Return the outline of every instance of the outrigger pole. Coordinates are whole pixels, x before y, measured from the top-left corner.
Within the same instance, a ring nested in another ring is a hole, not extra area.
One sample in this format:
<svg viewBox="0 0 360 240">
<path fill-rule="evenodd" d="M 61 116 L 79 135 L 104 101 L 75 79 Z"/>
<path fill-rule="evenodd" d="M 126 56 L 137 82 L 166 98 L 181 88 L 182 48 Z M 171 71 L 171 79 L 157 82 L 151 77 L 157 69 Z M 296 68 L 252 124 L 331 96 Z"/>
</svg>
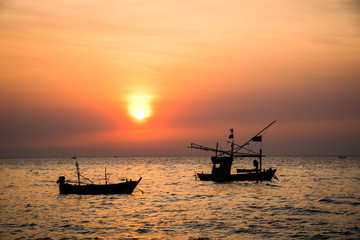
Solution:
<svg viewBox="0 0 360 240">
<path fill-rule="evenodd" d="M 243 145 L 239 145 L 235 144 L 239 147 L 235 150 L 235 154 L 236 153 L 251 142 L 255 137 L 259 136 L 259 135 L 273 124 L 277 121 L 275 119 L 273 122 L 268 125 L 263 129 L 251 138 L 245 143 Z"/>
<path fill-rule="evenodd" d="M 229 151 L 226 151 L 218 149 L 218 145 L 217 143 L 217 148 L 212 148 L 200 145 L 195 143 L 191 143 L 189 147 L 188 145 L 187 148 L 191 148 L 198 149 L 205 151 L 211 151 L 216 152 L 216 154 L 218 153 L 230 155 Z"/>
<path fill-rule="evenodd" d="M 192 148 L 201 150 L 206 151 L 212 151 L 216 153 L 216 157 L 218 153 L 226 155 L 229 155 L 233 157 L 235 156 L 240 157 L 240 155 L 236 155 L 237 152 L 239 151 L 251 142 L 255 137 L 259 136 L 259 135 L 277 121 L 275 120 L 251 138 L 245 143 L 243 145 L 239 145 L 235 143 L 234 142 L 234 137 L 232 137 L 232 141 L 231 142 L 227 141 L 230 143 L 231 143 L 231 150 L 229 151 L 219 150 L 218 148 L 218 144 L 217 142 L 216 148 L 213 148 L 200 145 L 195 143 L 191 143 L 189 147 L 188 145 L 187 148 Z M 262 156 L 262 151 L 260 151 L 260 155 L 257 153 L 253 152 L 253 154 L 241 154 L 241 157 L 260 157 L 261 154 Z M 238 148 L 234 149 L 234 145 L 238 146 L 236 147 Z"/>
<path fill-rule="evenodd" d="M 249 144 L 254 138 L 258 136 L 264 131 L 270 127 L 270 126 L 276 122 L 276 120 L 275 120 L 272 122 L 259 132 L 254 136 L 247 141 L 247 142 L 240 146 L 241 145 L 236 145 L 239 147 L 235 150 L 235 154 L 236 153 Z M 262 151 L 262 146 L 259 151 L 258 158 L 259 156 L 259 169 L 261 173 L 262 170 L 262 156 L 263 158 Z M 250 154 L 249 156 L 251 156 Z"/>
</svg>

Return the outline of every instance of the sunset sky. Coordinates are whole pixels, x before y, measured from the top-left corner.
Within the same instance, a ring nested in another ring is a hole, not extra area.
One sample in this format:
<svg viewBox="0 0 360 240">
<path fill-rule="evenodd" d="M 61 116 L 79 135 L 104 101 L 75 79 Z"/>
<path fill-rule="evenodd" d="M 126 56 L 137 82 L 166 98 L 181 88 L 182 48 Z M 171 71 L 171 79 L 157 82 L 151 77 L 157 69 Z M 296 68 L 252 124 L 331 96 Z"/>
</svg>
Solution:
<svg viewBox="0 0 360 240">
<path fill-rule="evenodd" d="M 292 0 L 231 0 L 227 1 L 211 0 L 202 1 L 158 0 L 151 1 L 131 0 L 52 0 L 48 1 L 28 0 L 1 0 L 0 5 L 0 157 L 83 156 L 199 154 L 185 147 L 192 142 L 212 146 L 218 142 L 225 147 L 230 128 L 234 129 L 235 141 L 241 144 L 274 120 L 278 120 L 266 133 L 263 144 L 265 154 L 297 155 L 302 154 L 360 154 L 360 2 L 349 0 L 320 0 L 314 1 Z"/>
</svg>

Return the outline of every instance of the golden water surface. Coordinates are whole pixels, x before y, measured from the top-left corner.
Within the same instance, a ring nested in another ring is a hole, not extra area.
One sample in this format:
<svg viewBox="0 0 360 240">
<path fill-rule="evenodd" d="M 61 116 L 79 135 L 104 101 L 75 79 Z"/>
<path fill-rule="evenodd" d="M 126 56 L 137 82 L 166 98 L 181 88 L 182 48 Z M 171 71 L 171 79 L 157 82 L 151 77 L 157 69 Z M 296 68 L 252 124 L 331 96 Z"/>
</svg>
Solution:
<svg viewBox="0 0 360 240">
<path fill-rule="evenodd" d="M 98 183 L 102 181 L 105 167 L 110 174 L 110 182 L 118 182 L 125 178 L 137 179 L 142 176 L 142 181 L 132 195 L 98 195 L 94 196 L 60 195 L 56 181 L 59 175 L 65 175 L 67 179 L 76 180 L 74 160 L 64 158 L 40 159 L 0 159 L 0 239 L 168 239 L 360 239 L 360 157 L 350 157 L 343 159 L 336 157 L 292 157 L 265 157 L 264 167 L 277 168 L 279 181 L 256 183 L 244 182 L 220 183 L 196 181 L 194 175 L 195 171 L 209 172 L 211 168 L 210 157 L 162 157 L 78 158 L 82 174 Z M 250 160 L 241 160 L 235 162 L 235 167 L 245 166 Z"/>
</svg>

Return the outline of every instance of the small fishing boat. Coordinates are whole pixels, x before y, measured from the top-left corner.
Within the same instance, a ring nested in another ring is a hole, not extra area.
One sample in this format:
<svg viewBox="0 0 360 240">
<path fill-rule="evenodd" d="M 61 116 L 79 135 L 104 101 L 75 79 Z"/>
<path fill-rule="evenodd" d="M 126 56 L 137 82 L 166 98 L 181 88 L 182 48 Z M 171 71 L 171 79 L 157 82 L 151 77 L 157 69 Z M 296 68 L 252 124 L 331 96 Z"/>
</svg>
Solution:
<svg viewBox="0 0 360 240">
<path fill-rule="evenodd" d="M 268 168 L 270 169 L 262 169 L 262 161 L 264 156 L 262 153 L 262 143 L 258 153 L 252 150 L 248 147 L 252 142 L 262 142 L 262 133 L 277 121 L 274 121 L 266 127 L 245 143 L 241 145 L 234 143 L 234 132 L 231 128 L 229 138 L 233 140 L 231 142 L 227 142 L 231 144 L 231 149 L 226 151 L 218 149 L 218 142 L 215 148 L 208 147 L 193 143 L 187 148 L 199 149 L 205 151 L 211 151 L 215 152 L 215 156 L 211 157 L 212 163 L 213 163 L 212 172 L 208 174 L 204 173 L 196 173 L 200 180 L 207 181 L 225 182 L 232 181 L 271 181 L 273 178 L 278 179 L 275 175 L 276 169 Z M 238 169 L 236 174 L 231 174 L 231 169 L 234 159 L 235 158 L 254 158 L 253 163 L 254 168 L 248 169 Z"/>
<path fill-rule="evenodd" d="M 108 175 L 105 167 L 105 184 L 95 184 L 89 179 L 81 175 L 78 162 L 76 160 L 76 164 L 78 179 L 78 184 L 73 184 L 69 183 L 65 180 L 65 176 L 60 176 L 57 182 L 59 188 L 60 194 L 81 194 L 85 195 L 86 194 L 90 195 L 107 194 L 131 194 L 140 182 L 142 178 L 141 176 L 138 181 L 129 180 L 119 183 L 112 184 L 108 184 Z M 83 184 L 80 180 L 80 176 L 91 182 L 91 184 Z"/>
</svg>

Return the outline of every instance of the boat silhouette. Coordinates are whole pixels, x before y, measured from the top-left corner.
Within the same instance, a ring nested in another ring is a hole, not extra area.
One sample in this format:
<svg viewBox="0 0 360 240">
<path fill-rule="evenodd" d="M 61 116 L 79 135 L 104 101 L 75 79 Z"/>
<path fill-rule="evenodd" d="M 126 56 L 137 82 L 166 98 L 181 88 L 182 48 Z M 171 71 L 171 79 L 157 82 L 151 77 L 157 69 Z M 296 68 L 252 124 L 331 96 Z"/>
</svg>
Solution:
<svg viewBox="0 0 360 240">
<path fill-rule="evenodd" d="M 131 194 L 140 182 L 142 178 L 141 176 L 138 181 L 128 180 L 122 182 L 113 184 L 109 184 L 107 175 L 105 167 L 105 184 L 95 184 L 89 179 L 85 177 L 80 174 L 80 170 L 78 162 L 76 160 L 76 166 L 78 178 L 78 184 L 72 184 L 65 180 L 65 176 L 60 176 L 56 183 L 59 185 L 59 190 L 60 194 L 80 194 L 84 195 L 89 194 L 87 195 L 110 194 Z M 81 181 L 81 177 L 91 182 L 91 184 L 83 184 Z"/>
<path fill-rule="evenodd" d="M 264 156 L 262 153 L 262 146 L 258 152 L 253 151 L 247 147 L 252 142 L 262 142 L 262 135 L 259 135 L 262 133 L 272 125 L 276 122 L 275 120 L 242 145 L 234 144 L 234 132 L 231 128 L 229 138 L 233 140 L 231 142 L 227 142 L 231 144 L 231 150 L 220 150 L 217 142 L 216 148 L 209 147 L 200 145 L 192 142 L 188 148 L 198 149 L 205 151 L 210 151 L 215 152 L 215 156 L 211 156 L 211 160 L 213 164 L 212 171 L 210 174 L 205 173 L 196 173 L 200 180 L 207 181 L 225 182 L 226 181 L 270 181 L 274 178 L 277 179 L 275 175 L 276 169 L 268 168 L 270 169 L 262 169 L 262 161 Z M 253 163 L 254 168 L 248 169 L 237 169 L 237 174 L 231 174 L 231 169 L 235 158 L 254 158 Z"/>
</svg>

